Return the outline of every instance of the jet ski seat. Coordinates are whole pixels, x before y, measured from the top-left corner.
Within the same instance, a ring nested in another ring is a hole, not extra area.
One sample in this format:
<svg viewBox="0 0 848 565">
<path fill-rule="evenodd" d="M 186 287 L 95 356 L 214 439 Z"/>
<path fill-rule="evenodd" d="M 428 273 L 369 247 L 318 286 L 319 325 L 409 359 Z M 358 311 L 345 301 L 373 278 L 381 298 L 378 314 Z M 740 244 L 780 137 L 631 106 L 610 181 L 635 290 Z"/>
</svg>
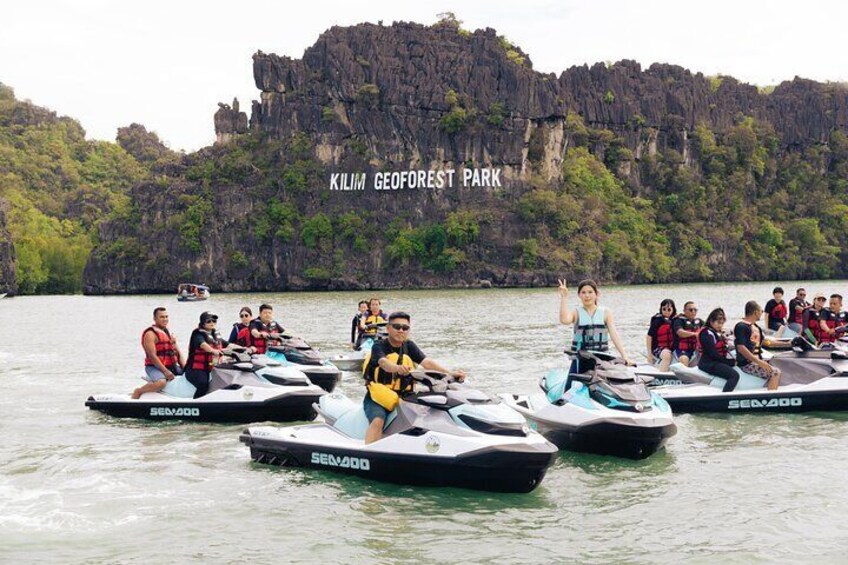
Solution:
<svg viewBox="0 0 848 565">
<path fill-rule="evenodd" d="M 685 384 L 707 384 L 716 388 L 723 389 L 726 382 L 725 379 L 711 375 L 695 367 L 687 367 L 679 363 L 671 364 L 671 369 L 678 378 Z M 740 376 L 739 382 L 734 390 L 753 390 L 765 387 L 765 380 L 746 373 L 738 367 L 733 368 Z"/>
<path fill-rule="evenodd" d="M 162 390 L 163 393 L 167 395 L 179 398 L 193 398 L 197 388 L 189 382 L 184 375 L 181 375 L 168 382 Z"/>
<path fill-rule="evenodd" d="M 364 440 L 369 423 L 366 416 L 361 402 L 355 402 L 343 394 L 326 394 L 319 399 L 318 412 L 335 428 L 346 435 L 355 439 Z M 389 415 L 384 424 L 384 431 L 397 416 L 397 410 L 393 410 Z"/>
</svg>

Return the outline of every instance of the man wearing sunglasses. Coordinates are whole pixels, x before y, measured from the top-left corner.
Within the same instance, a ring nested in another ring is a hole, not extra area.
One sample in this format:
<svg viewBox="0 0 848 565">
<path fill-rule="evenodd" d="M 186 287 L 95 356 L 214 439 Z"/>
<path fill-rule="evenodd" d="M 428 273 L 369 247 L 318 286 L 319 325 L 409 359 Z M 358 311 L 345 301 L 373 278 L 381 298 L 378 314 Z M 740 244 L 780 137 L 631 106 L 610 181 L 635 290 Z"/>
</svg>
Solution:
<svg viewBox="0 0 848 565">
<path fill-rule="evenodd" d="M 805 310 L 812 305 L 806 301 L 806 290 L 803 288 L 798 288 L 796 292 L 796 296 L 790 300 L 788 308 L 788 327 L 797 333 L 801 333 L 803 329 L 804 321 L 803 319 Z"/>
<path fill-rule="evenodd" d="M 185 372 L 186 378 L 196 389 L 194 398 L 199 398 L 208 393 L 210 375 L 213 367 L 219 360 L 222 354 L 222 349 L 230 344 L 221 338 L 217 331 L 217 315 L 204 311 L 200 316 L 198 327 L 193 330 L 190 338 L 188 359 Z"/>
<path fill-rule="evenodd" d="M 674 352 L 681 363 L 687 366 L 697 366 L 697 347 L 698 333 L 704 325 L 703 320 L 697 317 L 698 309 L 693 301 L 689 301 L 684 304 L 683 313 L 675 318 L 673 328 L 675 333 L 678 337 L 678 342 L 677 347 Z"/>
<path fill-rule="evenodd" d="M 409 337 L 411 327 L 409 314 L 402 312 L 394 312 L 388 316 L 387 339 L 374 344 L 364 370 L 366 386 L 372 381 L 384 384 L 399 394 L 412 391 L 412 383 L 408 376 L 418 364 L 423 368 L 451 374 L 460 381 L 464 380 L 466 374 L 462 371 L 451 372 L 436 361 L 426 356 Z M 384 423 L 390 412 L 371 398 L 370 393 L 367 389 L 363 402 L 365 412 L 370 424 L 365 437 L 366 444 L 382 439 Z"/>
</svg>

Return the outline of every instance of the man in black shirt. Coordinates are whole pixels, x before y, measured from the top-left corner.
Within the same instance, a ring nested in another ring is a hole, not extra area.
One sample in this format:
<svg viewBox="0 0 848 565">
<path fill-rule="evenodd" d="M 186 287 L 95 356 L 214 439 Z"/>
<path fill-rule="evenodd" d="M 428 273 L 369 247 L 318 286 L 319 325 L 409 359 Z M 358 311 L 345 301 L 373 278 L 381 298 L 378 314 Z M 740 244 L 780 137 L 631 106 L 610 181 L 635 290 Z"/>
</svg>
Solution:
<svg viewBox="0 0 848 565">
<path fill-rule="evenodd" d="M 809 307 L 810 303 L 806 301 L 806 292 L 804 288 L 798 288 L 796 292 L 796 297 L 790 300 L 788 308 L 788 327 L 799 334 L 804 330 L 803 323 L 803 316 L 805 309 Z"/>
<path fill-rule="evenodd" d="M 767 301 L 765 306 L 766 324 L 767 328 L 779 333 L 781 327 L 786 324 L 787 311 L 787 307 L 783 299 L 784 291 L 780 286 L 773 289 L 773 298 Z"/>
<path fill-rule="evenodd" d="M 747 373 L 767 380 L 767 386 L 770 391 L 778 388 L 780 379 L 780 370 L 770 365 L 762 359 L 761 350 L 763 331 L 755 322 L 762 316 L 762 308 L 754 301 L 748 301 L 745 306 L 745 318 L 736 324 L 734 329 L 737 364 L 741 370 Z"/>
<path fill-rule="evenodd" d="M 464 380 L 466 374 L 462 371 L 451 372 L 434 360 L 426 356 L 415 343 L 409 340 L 410 316 L 403 312 L 394 312 L 388 316 L 387 339 L 376 342 L 371 351 L 369 360 L 364 371 L 366 386 L 373 381 L 386 385 L 399 394 L 412 391 L 412 383 L 407 377 L 417 364 L 424 368 L 454 375 L 460 381 Z M 388 410 L 371 398 L 371 392 L 367 389 L 363 402 L 364 409 L 370 424 L 365 436 L 365 443 L 369 444 L 382 438 L 384 424 L 389 412 Z"/>
</svg>

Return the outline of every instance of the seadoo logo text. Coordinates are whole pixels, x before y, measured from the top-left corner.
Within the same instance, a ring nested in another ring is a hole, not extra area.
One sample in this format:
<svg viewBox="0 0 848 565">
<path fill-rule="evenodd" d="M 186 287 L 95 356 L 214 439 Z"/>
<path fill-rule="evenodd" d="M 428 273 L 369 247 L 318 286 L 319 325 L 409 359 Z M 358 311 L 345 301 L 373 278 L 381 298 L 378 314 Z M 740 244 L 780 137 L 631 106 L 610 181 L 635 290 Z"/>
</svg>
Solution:
<svg viewBox="0 0 848 565">
<path fill-rule="evenodd" d="M 151 407 L 150 412 L 150 416 L 163 416 L 186 417 L 196 417 L 200 415 L 200 411 L 199 408 L 179 408 L 157 407 Z"/>
<path fill-rule="evenodd" d="M 734 400 L 730 400 L 727 408 L 731 410 L 738 409 L 763 408 L 782 407 L 796 407 L 802 405 L 802 398 L 798 397 L 792 397 L 788 398 L 754 399 Z"/>
<path fill-rule="evenodd" d="M 313 452 L 311 455 L 311 463 L 314 465 L 330 466 L 342 468 L 369 471 L 370 469 L 370 461 L 365 458 L 360 458 L 345 456 L 337 456 L 325 453 Z"/>
</svg>

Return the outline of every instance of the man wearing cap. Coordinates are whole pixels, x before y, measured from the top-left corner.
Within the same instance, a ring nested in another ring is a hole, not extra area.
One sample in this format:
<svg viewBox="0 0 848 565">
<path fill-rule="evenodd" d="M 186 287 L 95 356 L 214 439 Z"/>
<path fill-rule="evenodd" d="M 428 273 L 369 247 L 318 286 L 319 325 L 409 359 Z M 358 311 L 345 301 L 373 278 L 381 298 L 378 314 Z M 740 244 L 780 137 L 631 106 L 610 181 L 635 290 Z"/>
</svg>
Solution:
<svg viewBox="0 0 848 565">
<path fill-rule="evenodd" d="M 388 316 L 387 339 L 377 342 L 372 349 L 363 371 L 366 387 L 372 382 L 382 383 L 398 393 L 410 392 L 412 388 L 411 380 L 406 378 L 417 364 L 424 368 L 451 374 L 461 382 L 466 376 L 463 371 L 451 372 L 434 360 L 426 356 L 409 337 L 411 327 L 409 314 L 402 312 L 394 312 Z M 369 444 L 382 438 L 384 424 L 390 412 L 371 398 L 370 390 L 367 390 L 362 404 L 369 422 L 364 443 Z"/>
<path fill-rule="evenodd" d="M 209 381 L 212 368 L 217 362 L 222 354 L 222 349 L 230 344 L 221 338 L 217 331 L 217 315 L 204 311 L 200 316 L 198 327 L 193 330 L 190 338 L 188 359 L 185 373 L 187 379 L 196 389 L 194 399 L 199 398 L 208 393 Z"/>
<path fill-rule="evenodd" d="M 153 312 L 153 324 L 143 331 L 141 341 L 145 356 L 144 363 L 146 384 L 134 390 L 131 396 L 132 399 L 138 399 L 143 394 L 149 392 L 157 392 L 163 389 L 169 381 L 174 379 L 176 375 L 182 374 L 183 360 L 176 341 L 176 336 L 168 331 L 169 315 L 165 307 L 156 307 Z"/>
<path fill-rule="evenodd" d="M 803 314 L 803 331 L 809 330 L 817 344 L 821 342 L 822 335 L 821 324 L 822 315 L 827 299 L 823 293 L 816 293 L 813 298 L 812 306 L 808 307 Z"/>
</svg>

